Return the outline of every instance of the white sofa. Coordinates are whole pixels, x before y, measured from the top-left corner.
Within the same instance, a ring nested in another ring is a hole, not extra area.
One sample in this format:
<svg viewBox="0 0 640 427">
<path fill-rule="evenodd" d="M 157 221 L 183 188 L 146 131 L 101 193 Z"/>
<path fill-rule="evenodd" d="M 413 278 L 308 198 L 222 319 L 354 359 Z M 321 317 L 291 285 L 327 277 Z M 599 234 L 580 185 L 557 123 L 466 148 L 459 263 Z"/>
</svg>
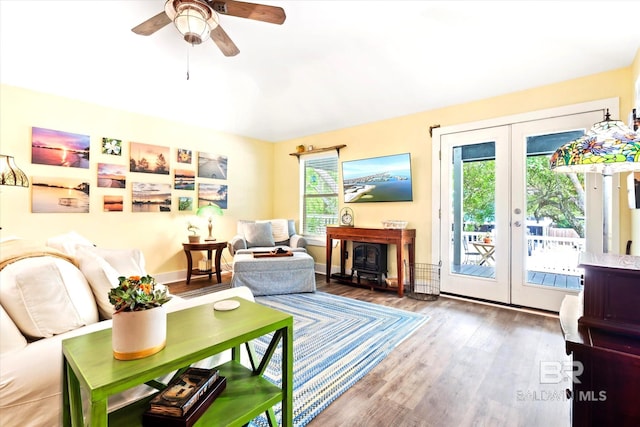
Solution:
<svg viewBox="0 0 640 427">
<path fill-rule="evenodd" d="M 257 220 L 239 220 L 237 223 L 237 234 L 228 241 L 228 249 L 232 256 L 238 253 L 243 253 L 257 251 L 271 251 L 278 247 L 288 250 L 306 252 L 307 243 L 304 237 L 296 233 L 294 220 L 281 219 Z"/>
<path fill-rule="evenodd" d="M 87 245 L 68 245 L 69 238 L 63 237 L 61 241 L 49 240 L 50 244 L 66 251 L 66 253 L 43 245 L 18 239 L 0 242 L 0 426 L 57 426 L 62 424 L 62 373 L 63 361 L 61 343 L 64 339 L 111 327 L 111 310 L 107 296 L 107 288 L 116 284 L 118 275 L 144 274 L 144 258 L 139 250 L 106 250 Z M 237 296 L 253 301 L 253 295 L 247 287 L 241 287 L 218 292 L 187 300 L 175 296 L 165 305 L 170 312 Z M 154 391 L 146 385 L 115 396 L 109 400 L 110 411 Z M 201 366 L 214 366 L 229 359 L 228 353 L 202 362 Z"/>
</svg>

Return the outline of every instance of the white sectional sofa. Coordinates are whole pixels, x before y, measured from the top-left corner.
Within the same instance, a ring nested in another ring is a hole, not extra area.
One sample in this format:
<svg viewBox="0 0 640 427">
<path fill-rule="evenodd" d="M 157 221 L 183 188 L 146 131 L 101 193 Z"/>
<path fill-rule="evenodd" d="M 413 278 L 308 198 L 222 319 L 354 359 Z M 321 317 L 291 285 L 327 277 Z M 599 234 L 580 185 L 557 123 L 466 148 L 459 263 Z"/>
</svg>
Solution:
<svg viewBox="0 0 640 427">
<path fill-rule="evenodd" d="M 62 424 L 62 373 L 63 361 L 61 344 L 64 339 L 111 327 L 111 308 L 108 302 L 107 293 L 109 287 L 117 284 L 118 275 L 145 274 L 144 258 L 139 250 L 107 250 L 94 247 L 89 244 L 79 244 L 68 236 L 48 241 L 52 247 L 19 239 L 11 239 L 0 243 L 0 426 L 57 426 Z M 170 312 L 238 296 L 253 301 L 253 295 L 247 287 L 238 287 L 187 300 L 175 297 L 165 305 Z M 115 409 L 152 392 L 151 388 L 142 386 L 112 398 L 109 402 L 110 409 Z M 227 353 L 203 362 L 200 366 L 214 366 L 228 359 Z"/>
</svg>

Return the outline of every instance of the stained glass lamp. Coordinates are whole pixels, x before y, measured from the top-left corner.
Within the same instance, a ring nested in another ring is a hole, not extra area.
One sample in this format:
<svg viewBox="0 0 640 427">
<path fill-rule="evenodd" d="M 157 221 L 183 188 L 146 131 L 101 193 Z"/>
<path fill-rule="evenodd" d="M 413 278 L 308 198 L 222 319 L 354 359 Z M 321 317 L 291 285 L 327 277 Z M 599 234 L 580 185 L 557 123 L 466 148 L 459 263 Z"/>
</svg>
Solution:
<svg viewBox="0 0 640 427">
<path fill-rule="evenodd" d="M 196 214 L 203 217 L 208 217 L 208 231 L 209 233 L 207 238 L 205 238 L 205 241 L 213 241 L 217 240 L 212 236 L 212 220 L 214 215 L 223 215 L 223 211 L 218 205 L 211 203 L 207 205 L 202 206 L 197 209 Z"/>
<path fill-rule="evenodd" d="M 583 173 L 588 172 L 601 174 L 603 185 L 603 252 L 607 254 L 609 238 L 612 174 L 629 171 L 640 171 L 640 133 L 635 132 L 619 120 L 611 120 L 607 109 L 605 115 L 605 120 L 595 124 L 584 136 L 560 146 L 550 159 L 550 166 L 553 171 L 564 173 Z"/>
</svg>

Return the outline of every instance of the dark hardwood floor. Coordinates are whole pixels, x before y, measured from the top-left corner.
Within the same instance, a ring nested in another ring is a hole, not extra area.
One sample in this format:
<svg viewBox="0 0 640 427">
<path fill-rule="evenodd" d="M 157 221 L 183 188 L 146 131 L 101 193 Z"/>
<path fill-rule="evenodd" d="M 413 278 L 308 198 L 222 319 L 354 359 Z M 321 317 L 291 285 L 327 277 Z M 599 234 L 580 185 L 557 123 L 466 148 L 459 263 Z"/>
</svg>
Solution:
<svg viewBox="0 0 640 427">
<path fill-rule="evenodd" d="M 441 296 L 438 300 L 429 302 L 397 297 L 395 293 L 377 291 L 334 283 L 326 284 L 324 275 L 317 275 L 318 290 L 325 292 L 430 315 L 430 320 L 402 343 L 382 362 L 316 417 L 309 425 L 313 427 L 348 426 L 526 426 L 562 427 L 570 425 L 570 403 L 565 396 L 565 389 L 572 387 L 566 380 L 556 384 L 540 383 L 540 362 L 562 362 L 570 360 L 564 351 L 564 342 L 557 318 L 544 313 L 540 314 Z M 184 288 L 211 285 L 208 281 L 199 280 Z M 171 292 L 179 293 L 179 284 L 171 285 Z"/>
</svg>

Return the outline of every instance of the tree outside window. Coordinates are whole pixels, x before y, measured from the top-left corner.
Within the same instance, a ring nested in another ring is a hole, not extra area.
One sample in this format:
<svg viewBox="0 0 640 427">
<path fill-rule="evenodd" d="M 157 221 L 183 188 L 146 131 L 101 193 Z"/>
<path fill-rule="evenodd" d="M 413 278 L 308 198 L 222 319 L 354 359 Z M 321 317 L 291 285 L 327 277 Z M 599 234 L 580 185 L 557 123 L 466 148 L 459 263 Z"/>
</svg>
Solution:
<svg viewBox="0 0 640 427">
<path fill-rule="evenodd" d="M 320 155 L 305 159 L 301 157 L 301 177 L 303 181 L 302 190 L 302 233 L 306 236 L 324 237 L 326 233 L 326 225 L 337 224 L 338 216 L 338 158 L 336 153 Z"/>
</svg>

